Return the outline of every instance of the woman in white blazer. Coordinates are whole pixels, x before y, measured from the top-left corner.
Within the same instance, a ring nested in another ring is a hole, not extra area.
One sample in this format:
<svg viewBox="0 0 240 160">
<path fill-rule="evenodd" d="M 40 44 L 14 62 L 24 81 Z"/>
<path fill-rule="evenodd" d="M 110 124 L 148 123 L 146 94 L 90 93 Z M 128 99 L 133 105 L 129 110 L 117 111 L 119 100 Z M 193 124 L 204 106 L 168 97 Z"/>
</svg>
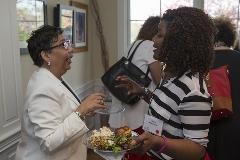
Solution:
<svg viewBox="0 0 240 160">
<path fill-rule="evenodd" d="M 86 160 L 86 147 L 81 142 L 81 136 L 86 133 L 88 129 L 84 122 L 85 115 L 91 115 L 95 109 L 105 108 L 103 101 L 104 95 L 97 93 L 90 95 L 81 102 L 71 89 L 71 87 L 63 81 L 62 75 L 71 68 L 72 48 L 70 42 L 64 39 L 61 28 L 45 25 L 32 33 L 30 38 L 28 40 L 28 49 L 31 57 L 35 65 L 39 67 L 32 75 L 28 83 L 26 94 L 25 104 L 22 119 L 22 139 L 18 146 L 16 156 L 16 160 Z"/>
</svg>

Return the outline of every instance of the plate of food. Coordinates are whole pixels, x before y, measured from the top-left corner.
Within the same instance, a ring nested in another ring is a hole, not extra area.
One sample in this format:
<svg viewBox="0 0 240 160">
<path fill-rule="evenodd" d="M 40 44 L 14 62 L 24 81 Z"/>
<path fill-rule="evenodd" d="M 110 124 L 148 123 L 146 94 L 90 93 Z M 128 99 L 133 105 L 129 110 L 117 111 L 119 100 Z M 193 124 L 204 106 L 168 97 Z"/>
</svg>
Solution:
<svg viewBox="0 0 240 160">
<path fill-rule="evenodd" d="M 112 153 L 120 153 L 132 150 L 140 146 L 138 145 L 131 145 L 134 143 L 132 143 L 134 139 L 138 134 L 130 129 L 130 128 L 126 126 L 115 129 L 114 131 L 111 129 L 107 127 L 103 127 L 98 130 L 93 130 L 89 132 L 85 135 L 83 137 L 83 142 L 88 148 L 99 151 L 99 152 Z"/>
</svg>

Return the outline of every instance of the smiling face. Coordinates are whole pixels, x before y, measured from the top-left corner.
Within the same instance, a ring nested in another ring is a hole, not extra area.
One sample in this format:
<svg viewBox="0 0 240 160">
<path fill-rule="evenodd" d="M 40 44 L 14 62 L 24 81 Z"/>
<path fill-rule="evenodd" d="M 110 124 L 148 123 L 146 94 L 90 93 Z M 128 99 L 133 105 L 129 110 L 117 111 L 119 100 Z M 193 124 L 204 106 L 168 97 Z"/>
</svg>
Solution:
<svg viewBox="0 0 240 160">
<path fill-rule="evenodd" d="M 163 20 L 159 23 L 158 28 L 158 32 L 153 38 L 153 42 L 154 42 L 153 46 L 155 49 L 153 50 L 154 54 L 154 59 L 159 60 L 161 62 L 162 62 L 161 57 L 161 49 L 163 42 L 165 36 L 167 31 L 167 22 Z"/>
<path fill-rule="evenodd" d="M 73 50 L 69 43 L 65 40 L 62 34 L 58 36 L 57 41 L 52 44 L 51 49 L 49 53 L 47 53 L 48 59 L 47 63 L 49 60 L 50 62 L 50 66 L 48 66 L 49 69 L 56 77 L 61 78 L 61 77 L 65 72 L 71 68 L 71 59 L 73 56 L 72 51 L 73 53 Z"/>
</svg>

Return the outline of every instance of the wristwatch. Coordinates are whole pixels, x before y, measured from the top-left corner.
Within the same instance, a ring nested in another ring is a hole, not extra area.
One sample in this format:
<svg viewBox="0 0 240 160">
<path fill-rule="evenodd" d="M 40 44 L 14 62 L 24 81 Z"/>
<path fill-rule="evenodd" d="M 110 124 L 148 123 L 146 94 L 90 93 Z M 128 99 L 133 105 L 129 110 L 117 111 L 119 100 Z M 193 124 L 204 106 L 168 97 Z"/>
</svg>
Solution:
<svg viewBox="0 0 240 160">
<path fill-rule="evenodd" d="M 84 121 L 85 120 L 85 116 L 81 115 L 80 112 L 76 111 L 75 112 L 80 119 Z"/>
</svg>

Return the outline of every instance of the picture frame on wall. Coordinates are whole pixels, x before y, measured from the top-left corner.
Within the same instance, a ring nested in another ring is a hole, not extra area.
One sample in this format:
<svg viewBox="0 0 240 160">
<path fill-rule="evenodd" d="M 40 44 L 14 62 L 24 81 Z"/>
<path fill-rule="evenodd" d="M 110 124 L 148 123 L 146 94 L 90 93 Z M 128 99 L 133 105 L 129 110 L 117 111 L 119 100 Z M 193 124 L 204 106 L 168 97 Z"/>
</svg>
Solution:
<svg viewBox="0 0 240 160">
<path fill-rule="evenodd" d="M 75 9 L 74 14 L 74 41 L 75 47 L 82 47 L 86 46 L 86 37 L 87 39 L 86 35 L 87 31 L 86 20 L 86 10 L 82 9 Z"/>
<path fill-rule="evenodd" d="M 74 8 L 70 6 L 59 4 L 54 8 L 54 25 L 63 29 L 64 33 L 63 31 L 64 38 L 71 41 L 72 44 L 73 42 L 73 34 L 74 26 L 73 28 L 74 22 Z"/>
<path fill-rule="evenodd" d="M 73 36 L 74 52 L 84 52 L 88 50 L 88 5 L 73 1 L 70 1 L 70 5 L 74 6 L 74 27 Z"/>
</svg>

